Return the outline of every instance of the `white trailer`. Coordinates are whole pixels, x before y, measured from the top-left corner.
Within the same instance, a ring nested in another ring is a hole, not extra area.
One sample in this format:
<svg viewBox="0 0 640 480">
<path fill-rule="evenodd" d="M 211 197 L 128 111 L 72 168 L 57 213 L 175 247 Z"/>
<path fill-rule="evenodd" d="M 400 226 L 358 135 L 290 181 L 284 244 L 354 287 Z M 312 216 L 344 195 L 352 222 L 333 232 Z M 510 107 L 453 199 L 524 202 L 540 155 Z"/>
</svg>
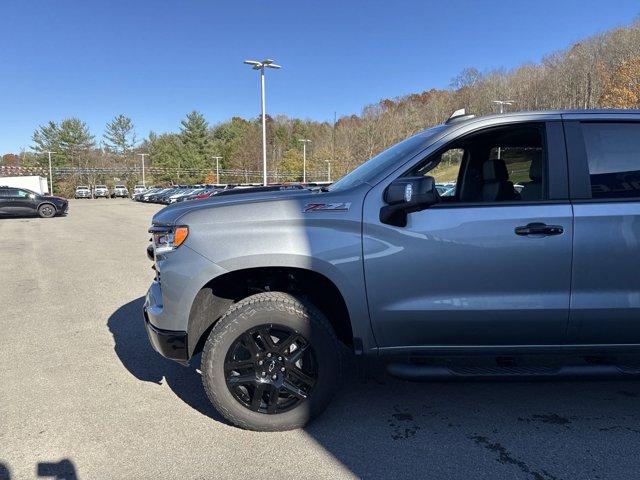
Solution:
<svg viewBox="0 0 640 480">
<path fill-rule="evenodd" d="M 46 177 L 34 176 L 21 176 L 1 177 L 0 175 L 0 186 L 7 186 L 27 189 L 35 192 L 39 194 L 48 194 L 49 192 L 48 181 Z"/>
</svg>

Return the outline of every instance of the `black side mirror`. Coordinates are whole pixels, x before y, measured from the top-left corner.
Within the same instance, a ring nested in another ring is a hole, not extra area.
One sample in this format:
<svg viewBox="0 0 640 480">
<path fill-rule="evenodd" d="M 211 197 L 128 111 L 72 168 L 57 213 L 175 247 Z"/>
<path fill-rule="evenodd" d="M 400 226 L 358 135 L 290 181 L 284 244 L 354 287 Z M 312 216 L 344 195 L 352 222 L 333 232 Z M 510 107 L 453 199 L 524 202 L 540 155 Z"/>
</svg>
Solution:
<svg viewBox="0 0 640 480">
<path fill-rule="evenodd" d="M 380 211 L 380 222 L 388 224 L 402 227 L 406 226 L 407 218 L 408 213 L 424 210 L 430 206 L 440 202 L 440 197 L 436 188 L 436 183 L 434 178 L 429 176 L 421 176 L 417 177 L 410 177 L 400 178 L 392 182 L 387 188 L 384 193 L 384 200 L 388 205 L 383 207 Z"/>
</svg>

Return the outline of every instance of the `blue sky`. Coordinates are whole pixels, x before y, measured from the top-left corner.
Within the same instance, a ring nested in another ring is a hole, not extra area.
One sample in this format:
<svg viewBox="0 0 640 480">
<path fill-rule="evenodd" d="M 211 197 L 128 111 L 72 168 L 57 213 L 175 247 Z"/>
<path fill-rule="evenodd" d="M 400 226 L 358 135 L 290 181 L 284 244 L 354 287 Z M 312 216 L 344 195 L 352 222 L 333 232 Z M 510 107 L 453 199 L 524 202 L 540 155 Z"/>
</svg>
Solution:
<svg viewBox="0 0 640 480">
<path fill-rule="evenodd" d="M 175 131 L 186 113 L 197 108 L 212 124 L 234 116 L 253 117 L 259 113 L 259 86 L 257 74 L 241 63 L 246 58 L 273 58 L 285 68 L 267 73 L 267 112 L 320 120 L 358 112 L 366 105 L 388 97 L 448 86 L 451 79 L 467 66 L 485 70 L 539 61 L 543 56 L 597 32 L 632 22 L 640 13 L 639 0 L 397 1 L 337 1 L 91 0 L 8 0 L 0 3 L 0 154 L 31 146 L 30 136 L 37 125 L 71 116 L 82 118 L 100 140 L 105 123 L 121 112 L 133 118 L 139 138 L 151 131 Z"/>
</svg>

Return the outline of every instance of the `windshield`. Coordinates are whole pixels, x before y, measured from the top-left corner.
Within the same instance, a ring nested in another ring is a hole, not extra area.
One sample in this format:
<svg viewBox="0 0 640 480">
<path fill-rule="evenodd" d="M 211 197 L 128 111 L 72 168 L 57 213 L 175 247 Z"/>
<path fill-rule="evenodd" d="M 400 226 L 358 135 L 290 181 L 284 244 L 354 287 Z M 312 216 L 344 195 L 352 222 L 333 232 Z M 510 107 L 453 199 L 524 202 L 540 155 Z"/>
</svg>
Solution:
<svg viewBox="0 0 640 480">
<path fill-rule="evenodd" d="M 329 187 L 329 191 L 334 191 L 354 187 L 371 180 L 391 166 L 406 157 L 417 153 L 425 147 L 429 138 L 436 134 L 446 127 L 441 125 L 424 131 L 394 145 L 375 156 L 359 166 Z"/>
</svg>

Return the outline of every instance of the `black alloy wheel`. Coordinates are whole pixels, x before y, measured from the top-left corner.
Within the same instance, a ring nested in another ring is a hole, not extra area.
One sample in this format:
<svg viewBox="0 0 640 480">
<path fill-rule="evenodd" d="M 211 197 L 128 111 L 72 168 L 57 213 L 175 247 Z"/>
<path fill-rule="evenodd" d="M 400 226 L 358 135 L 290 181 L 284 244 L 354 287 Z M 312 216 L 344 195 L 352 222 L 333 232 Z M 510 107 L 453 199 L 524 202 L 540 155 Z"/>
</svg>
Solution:
<svg viewBox="0 0 640 480">
<path fill-rule="evenodd" d="M 44 204 L 38 208 L 38 213 L 40 217 L 46 218 L 50 218 L 54 216 L 56 212 L 55 207 L 49 204 Z"/>
<path fill-rule="evenodd" d="M 227 353 L 224 366 L 227 387 L 235 399 L 248 409 L 259 413 L 272 414 L 282 413 L 297 407 L 309 397 L 317 380 L 318 370 L 314 352 L 309 342 L 304 336 L 288 327 L 280 325 L 268 324 L 253 328 L 243 334 L 232 344 Z"/>
</svg>

